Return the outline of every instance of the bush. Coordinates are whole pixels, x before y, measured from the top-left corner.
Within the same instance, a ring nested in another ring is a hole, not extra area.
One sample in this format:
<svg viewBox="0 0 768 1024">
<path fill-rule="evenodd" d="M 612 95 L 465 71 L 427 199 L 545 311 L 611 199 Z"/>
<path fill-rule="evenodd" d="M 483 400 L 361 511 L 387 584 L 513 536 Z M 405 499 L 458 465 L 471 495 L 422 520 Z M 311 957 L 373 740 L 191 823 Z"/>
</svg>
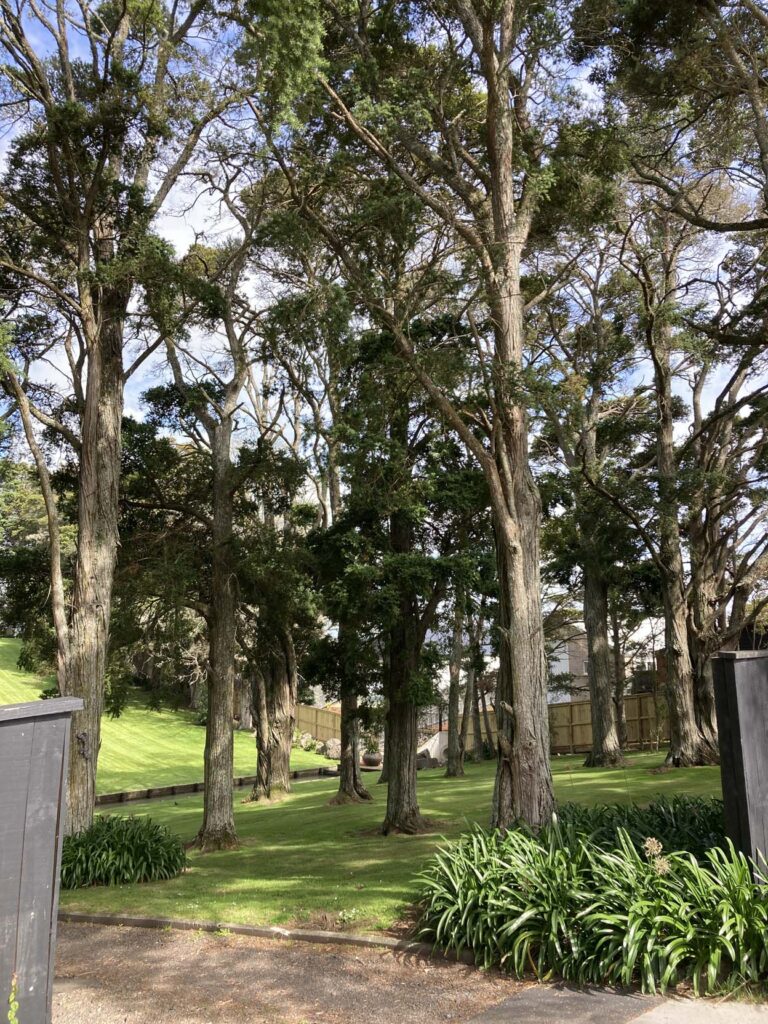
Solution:
<svg viewBox="0 0 768 1024">
<path fill-rule="evenodd" d="M 619 830 L 625 830 L 639 850 L 648 836 L 658 839 L 666 850 L 683 850 L 701 859 L 708 850 L 726 845 L 722 800 L 708 798 L 676 795 L 671 798 L 663 797 L 644 807 L 631 804 L 586 806 L 572 803 L 565 804 L 557 811 L 561 824 L 572 826 L 575 832 L 588 836 L 592 842 L 603 848 L 615 846 Z"/>
<path fill-rule="evenodd" d="M 531 969 L 540 979 L 556 974 L 571 982 L 623 985 L 639 982 L 645 992 L 663 991 L 688 980 L 698 995 L 768 980 L 768 884 L 753 880 L 750 862 L 730 846 L 709 849 L 700 861 L 688 852 L 667 852 L 655 837 L 647 838 L 641 850 L 628 832 L 618 826 L 614 847 L 604 848 L 569 824 L 555 823 L 536 836 L 522 829 L 502 834 L 475 830 L 439 852 L 423 876 L 421 936 L 448 950 L 472 949 L 477 962 L 487 967 L 498 965 L 520 976 Z"/>
<path fill-rule="evenodd" d="M 61 885 L 64 890 L 96 885 L 114 885 L 170 879 L 180 874 L 187 864 L 186 854 L 181 840 L 166 828 L 146 818 L 126 817 L 109 815 L 95 818 L 93 824 L 89 829 L 65 838 L 63 844 L 61 875 Z"/>
</svg>

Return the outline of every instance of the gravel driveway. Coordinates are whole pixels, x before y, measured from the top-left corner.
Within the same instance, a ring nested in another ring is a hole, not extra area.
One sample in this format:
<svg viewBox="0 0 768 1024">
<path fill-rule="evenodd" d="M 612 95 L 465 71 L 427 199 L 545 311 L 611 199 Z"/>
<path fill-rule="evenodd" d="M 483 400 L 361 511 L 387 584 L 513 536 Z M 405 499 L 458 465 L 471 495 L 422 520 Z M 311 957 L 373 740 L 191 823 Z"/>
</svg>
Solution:
<svg viewBox="0 0 768 1024">
<path fill-rule="evenodd" d="M 262 940 L 249 937 L 74 924 L 60 924 L 53 1015 L 54 1024 L 272 1024 L 431 1024 L 438 1021 L 464 1022 L 520 989 L 520 984 L 494 974 L 485 974 L 464 965 L 443 963 L 378 950 Z"/>
</svg>

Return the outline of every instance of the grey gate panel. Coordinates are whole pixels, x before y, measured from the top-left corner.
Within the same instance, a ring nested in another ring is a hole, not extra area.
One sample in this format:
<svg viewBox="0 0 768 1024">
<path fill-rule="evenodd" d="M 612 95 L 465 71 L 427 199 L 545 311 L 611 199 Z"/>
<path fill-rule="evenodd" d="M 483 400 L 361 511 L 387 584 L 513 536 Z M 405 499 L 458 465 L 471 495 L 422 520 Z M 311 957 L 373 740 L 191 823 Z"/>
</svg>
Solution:
<svg viewBox="0 0 768 1024">
<path fill-rule="evenodd" d="M 59 873 L 65 811 L 65 790 L 71 713 L 83 707 L 80 699 L 60 698 L 0 707 L 0 1020 L 5 1018 L 14 977 L 17 985 L 20 1023 L 39 1024 L 50 1021 L 59 884 Z"/>
<path fill-rule="evenodd" d="M 726 831 L 737 848 L 752 858 L 764 869 L 764 858 L 768 856 L 768 651 L 719 652 L 713 660 L 713 673 L 721 759 L 721 770 Z"/>
</svg>

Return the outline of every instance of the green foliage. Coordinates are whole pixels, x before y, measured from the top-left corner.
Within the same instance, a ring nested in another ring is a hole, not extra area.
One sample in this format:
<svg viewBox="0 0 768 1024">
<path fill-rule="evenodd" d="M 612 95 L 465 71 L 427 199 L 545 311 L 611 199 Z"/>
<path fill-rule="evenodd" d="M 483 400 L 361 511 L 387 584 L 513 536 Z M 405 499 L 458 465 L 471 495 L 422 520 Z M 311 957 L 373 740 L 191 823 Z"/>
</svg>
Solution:
<svg viewBox="0 0 768 1024">
<path fill-rule="evenodd" d="M 136 36 L 154 34 L 162 35 L 167 29 L 168 17 L 164 5 L 155 0 L 130 0 L 126 3 L 115 0 L 106 0 L 97 9 L 95 13 L 108 32 L 115 32 L 121 19 L 127 17 L 130 27 L 130 31 Z"/>
<path fill-rule="evenodd" d="M 44 504 L 34 472 L 27 464 L 4 457 L 0 462 L 0 585 L 4 597 L 0 605 L 0 626 L 22 637 L 24 642 L 19 661 L 21 667 L 33 672 L 48 672 L 55 662 L 56 640 L 50 616 L 50 561 L 47 519 Z M 67 571 L 75 550 L 75 526 L 67 518 L 60 505 L 63 563 Z"/>
<path fill-rule="evenodd" d="M 590 838 L 591 842 L 603 848 L 615 846 L 620 829 L 626 832 L 639 849 L 648 836 L 656 837 L 666 849 L 684 850 L 700 858 L 710 849 L 723 845 L 725 837 L 722 800 L 678 794 L 669 797 L 662 796 L 646 806 L 631 804 L 599 804 L 588 806 L 571 802 L 562 805 L 557 812 L 561 823 Z"/>
<path fill-rule="evenodd" d="M 18 998 L 18 980 L 16 974 L 13 974 L 8 1002 L 8 1012 L 7 1016 L 8 1024 L 19 1024 L 17 1015 L 19 1007 Z"/>
<path fill-rule="evenodd" d="M 556 974 L 572 982 L 622 985 L 640 984 L 644 992 L 664 991 L 683 981 L 690 982 L 697 995 L 764 982 L 768 976 L 768 886 L 763 879 L 753 880 L 751 863 L 731 846 L 708 848 L 699 860 L 688 851 L 665 853 L 663 844 L 652 834 L 642 844 L 620 825 L 623 809 L 596 808 L 595 814 L 566 812 L 565 823 L 556 821 L 537 836 L 521 828 L 504 834 L 476 829 L 440 851 L 423 874 L 421 935 L 450 950 L 472 949 L 479 964 L 500 966 L 519 976 L 532 969 L 540 979 Z M 627 816 L 633 830 L 645 816 L 649 824 L 661 823 L 675 831 L 675 811 L 681 820 L 683 836 L 691 826 L 695 801 L 645 810 L 632 809 Z M 580 830 L 591 823 L 599 825 L 595 838 Z M 718 813 L 715 807 L 705 810 L 709 816 Z"/>
<path fill-rule="evenodd" d="M 271 119 L 275 125 L 281 120 L 293 120 L 290 115 L 291 109 L 297 98 L 314 84 L 316 74 L 321 66 L 323 29 L 320 4 L 315 0 L 295 0 L 289 5 L 277 0 L 249 0 L 246 9 L 249 24 L 245 42 L 239 55 L 242 62 L 254 65 Z"/>
<path fill-rule="evenodd" d="M 148 818 L 109 816 L 96 817 L 90 829 L 64 838 L 61 871 L 61 885 L 65 890 L 95 885 L 119 885 L 169 879 L 177 876 L 186 868 L 187 860 L 183 843 L 164 826 L 153 822 Z"/>
</svg>

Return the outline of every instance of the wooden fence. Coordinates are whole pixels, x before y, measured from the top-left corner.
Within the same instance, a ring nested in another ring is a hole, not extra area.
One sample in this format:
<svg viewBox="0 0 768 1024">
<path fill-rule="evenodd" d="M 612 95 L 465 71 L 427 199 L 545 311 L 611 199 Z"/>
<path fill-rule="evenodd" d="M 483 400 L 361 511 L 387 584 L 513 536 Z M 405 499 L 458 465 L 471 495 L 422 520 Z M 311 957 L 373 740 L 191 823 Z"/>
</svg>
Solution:
<svg viewBox="0 0 768 1024">
<path fill-rule="evenodd" d="M 551 752 L 555 754 L 586 752 L 592 748 L 591 705 L 589 700 L 549 705 L 550 742 Z M 652 749 L 667 741 L 669 737 L 665 699 L 649 694 L 626 696 L 625 703 L 628 747 L 638 749 Z M 296 726 L 299 732 L 309 732 L 315 739 L 324 740 L 340 737 L 340 712 L 300 704 L 297 708 Z M 489 711 L 489 722 L 494 739 L 496 735 L 495 713 Z M 474 741 L 473 726 L 470 721 L 468 746 L 471 750 Z"/>
<path fill-rule="evenodd" d="M 327 709 L 322 709 L 298 703 L 296 711 L 296 729 L 301 733 L 309 733 L 316 739 L 323 741 L 334 738 L 340 738 L 340 712 Z"/>
<path fill-rule="evenodd" d="M 653 749 L 669 739 L 666 704 L 663 699 L 652 694 L 625 696 L 625 712 L 627 727 L 627 746 L 636 749 Z M 550 749 L 553 754 L 579 753 L 589 751 L 592 745 L 591 706 L 590 700 L 549 705 Z M 495 740 L 496 732 L 495 714 L 491 711 L 489 717 L 492 732 Z M 469 749 L 473 743 L 473 728 L 470 722 Z"/>
</svg>

